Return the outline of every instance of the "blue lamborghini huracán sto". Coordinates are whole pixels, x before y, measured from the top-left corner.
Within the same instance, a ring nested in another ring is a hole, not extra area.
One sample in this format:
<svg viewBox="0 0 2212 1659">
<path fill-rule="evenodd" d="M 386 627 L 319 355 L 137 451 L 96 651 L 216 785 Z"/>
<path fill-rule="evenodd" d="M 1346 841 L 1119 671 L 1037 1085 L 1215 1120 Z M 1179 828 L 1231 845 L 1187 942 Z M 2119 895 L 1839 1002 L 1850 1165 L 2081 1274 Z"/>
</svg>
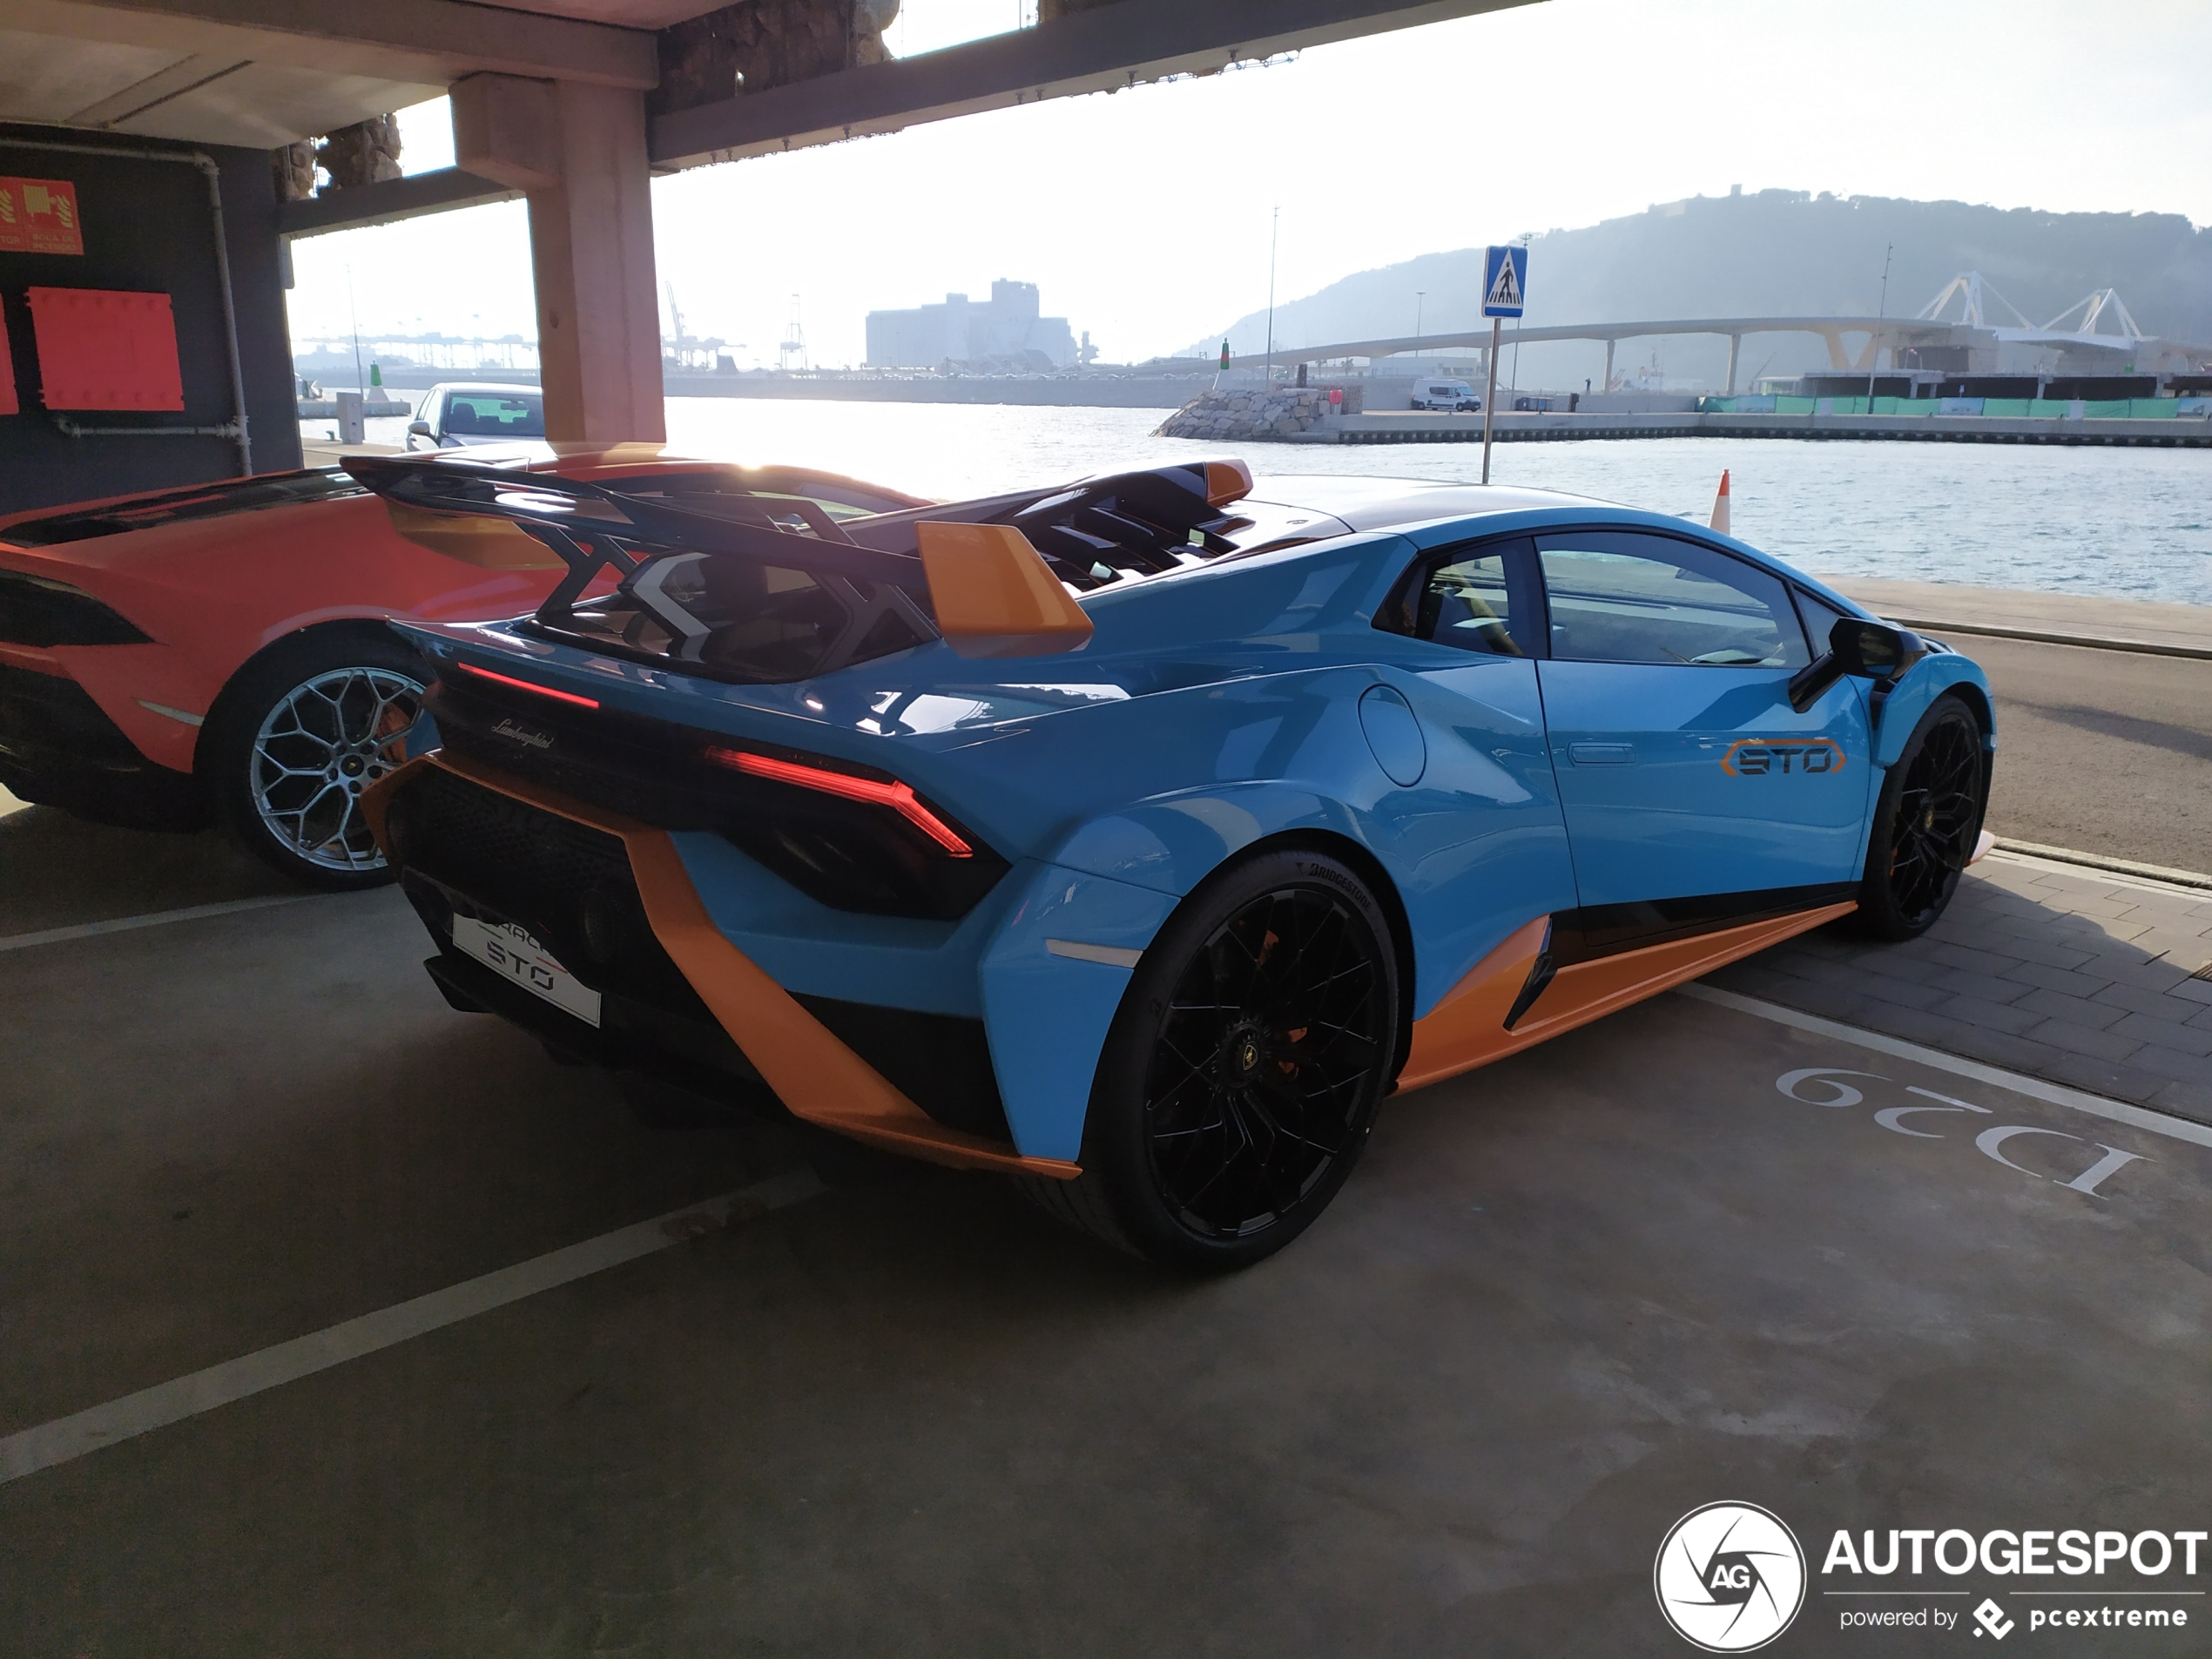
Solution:
<svg viewBox="0 0 2212 1659">
<path fill-rule="evenodd" d="M 887 1150 L 1016 1176 L 1049 1211 L 1155 1262 L 1226 1269 L 1260 1259 L 1309 1225 L 1349 1176 L 1384 1096 L 1482 1065 L 1795 934 L 1842 919 L 1887 940 L 1925 930 L 1980 847 L 1994 743 L 1987 682 L 1967 658 L 1889 624 L 1752 548 L 1676 519 L 1554 494 L 1331 476 L 1254 482 L 1240 462 L 1173 465 L 959 503 L 833 518 L 811 499 L 742 495 L 702 506 L 497 468 L 388 457 L 347 461 L 407 535 L 496 569 L 567 568 L 545 604 L 516 623 L 405 628 L 437 672 L 414 759 L 368 791 L 364 809 L 437 946 L 428 968 L 455 1008 L 503 1015 L 555 1050 L 697 1098 L 774 1097 L 796 1117 Z"/>
</svg>

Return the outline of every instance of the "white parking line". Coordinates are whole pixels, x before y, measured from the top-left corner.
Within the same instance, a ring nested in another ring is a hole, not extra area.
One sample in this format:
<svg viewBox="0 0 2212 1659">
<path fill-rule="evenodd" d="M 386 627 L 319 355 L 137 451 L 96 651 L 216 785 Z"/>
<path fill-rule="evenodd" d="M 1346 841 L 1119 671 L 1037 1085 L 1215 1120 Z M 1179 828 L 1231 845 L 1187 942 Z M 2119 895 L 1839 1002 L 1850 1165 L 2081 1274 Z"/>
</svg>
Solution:
<svg viewBox="0 0 2212 1659">
<path fill-rule="evenodd" d="M 1676 988 L 1679 995 L 2001 1088 L 2015 1093 L 2184 1142 L 2212 1148 L 2212 1126 L 2072 1089 L 1729 991 L 1693 982 Z"/>
<path fill-rule="evenodd" d="M 606 1234 L 8 1436 L 0 1441 L 0 1485 L 32 1474 L 617 1266 L 762 1213 L 800 1202 L 822 1190 L 813 1172 L 800 1170 Z"/>
<path fill-rule="evenodd" d="M 300 902 L 323 895 L 301 894 L 268 896 L 227 901 L 0 937 L 0 953 L 152 927 Z"/>
</svg>

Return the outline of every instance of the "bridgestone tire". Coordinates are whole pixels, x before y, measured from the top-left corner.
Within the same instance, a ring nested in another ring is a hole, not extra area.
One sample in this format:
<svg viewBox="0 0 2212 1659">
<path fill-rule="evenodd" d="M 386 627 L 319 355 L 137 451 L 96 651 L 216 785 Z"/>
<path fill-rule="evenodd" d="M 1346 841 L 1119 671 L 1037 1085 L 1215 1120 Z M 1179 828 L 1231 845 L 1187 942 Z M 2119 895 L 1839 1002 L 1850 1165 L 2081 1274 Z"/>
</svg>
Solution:
<svg viewBox="0 0 2212 1659">
<path fill-rule="evenodd" d="M 1980 719 L 1961 698 L 1946 694 L 1928 709 L 1885 778 L 1874 814 L 1855 922 L 1859 932 L 1886 941 L 1905 941 L 1925 933 L 1946 910 L 1980 834 L 1988 792 L 1989 759 Z"/>
<path fill-rule="evenodd" d="M 1112 1024 L 1096 1072 L 1076 1181 L 1024 1177 L 1025 1190 L 1047 1214 L 1105 1243 L 1163 1266 L 1207 1273 L 1238 1270 L 1258 1262 L 1296 1238 L 1334 1197 L 1361 1156 L 1389 1080 L 1399 1027 L 1398 962 L 1388 924 L 1372 892 L 1345 864 L 1319 853 L 1294 849 L 1263 853 L 1211 876 L 1183 902 L 1139 961 Z"/>
<path fill-rule="evenodd" d="M 258 856 L 303 885 L 334 891 L 358 890 L 388 883 L 394 874 L 368 835 L 358 803 L 360 792 L 399 763 L 399 742 L 432 675 L 420 657 L 381 623 L 335 624 L 297 634 L 266 650 L 239 671 L 219 698 L 204 728 L 197 771 L 219 817 Z"/>
</svg>

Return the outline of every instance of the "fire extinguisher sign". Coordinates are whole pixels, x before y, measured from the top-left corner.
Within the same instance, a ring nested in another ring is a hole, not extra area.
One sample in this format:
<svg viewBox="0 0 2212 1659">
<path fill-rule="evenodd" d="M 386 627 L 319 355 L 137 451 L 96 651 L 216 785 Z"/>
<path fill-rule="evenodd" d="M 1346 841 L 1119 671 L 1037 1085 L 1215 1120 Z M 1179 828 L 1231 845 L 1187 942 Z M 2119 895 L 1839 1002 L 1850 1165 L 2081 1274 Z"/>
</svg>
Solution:
<svg viewBox="0 0 2212 1659">
<path fill-rule="evenodd" d="M 31 253 L 82 256 L 84 246 L 75 186 L 72 182 L 0 176 L 0 253 Z"/>
</svg>

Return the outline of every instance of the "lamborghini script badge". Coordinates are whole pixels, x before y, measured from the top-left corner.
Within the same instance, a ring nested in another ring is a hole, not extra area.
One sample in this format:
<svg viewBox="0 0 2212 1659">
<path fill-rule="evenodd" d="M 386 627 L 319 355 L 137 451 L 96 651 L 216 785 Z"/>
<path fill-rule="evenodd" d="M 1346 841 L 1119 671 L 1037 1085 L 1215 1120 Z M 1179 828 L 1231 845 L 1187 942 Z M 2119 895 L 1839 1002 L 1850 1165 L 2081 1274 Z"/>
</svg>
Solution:
<svg viewBox="0 0 2212 1659">
<path fill-rule="evenodd" d="M 502 718 L 493 730 L 496 735 L 535 749 L 546 749 L 552 745 L 553 739 L 550 735 L 523 726 L 511 718 Z"/>
</svg>

